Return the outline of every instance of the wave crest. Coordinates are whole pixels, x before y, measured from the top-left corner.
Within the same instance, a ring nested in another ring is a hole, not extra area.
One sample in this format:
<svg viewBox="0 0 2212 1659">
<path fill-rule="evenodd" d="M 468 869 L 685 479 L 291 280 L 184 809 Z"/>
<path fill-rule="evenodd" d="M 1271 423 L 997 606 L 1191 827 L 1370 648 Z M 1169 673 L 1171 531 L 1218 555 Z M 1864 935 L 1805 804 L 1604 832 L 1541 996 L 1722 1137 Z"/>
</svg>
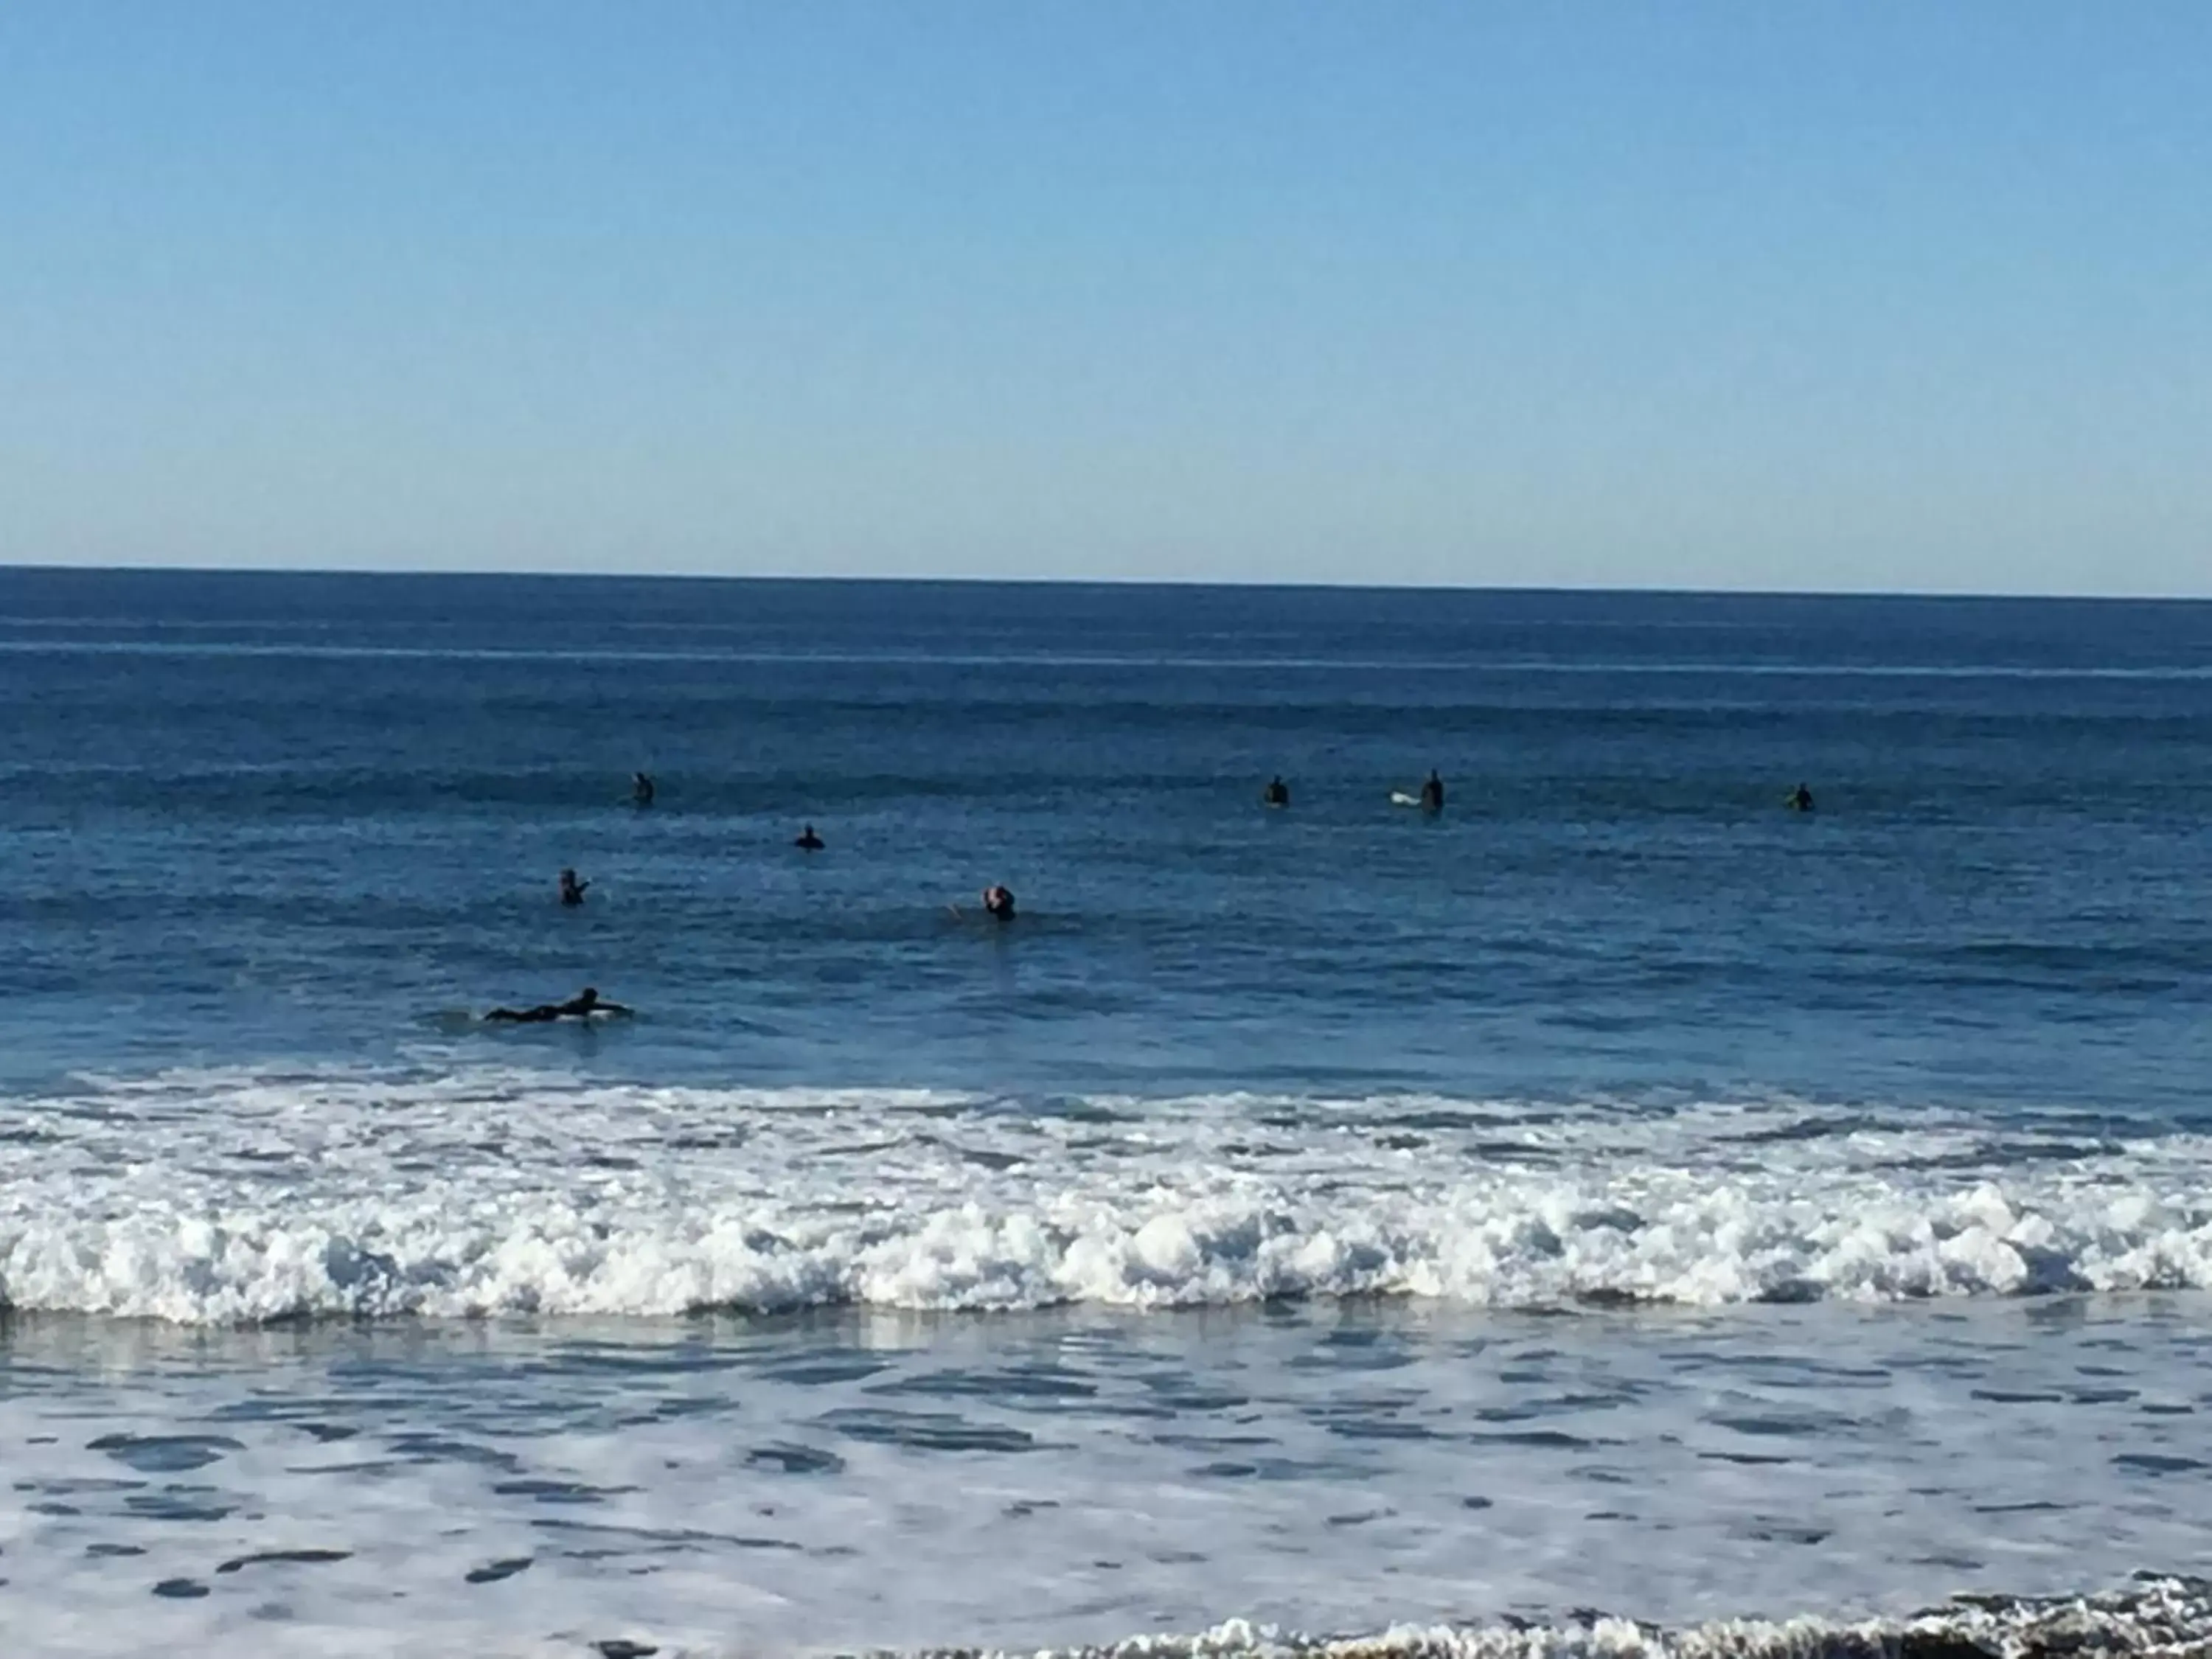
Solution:
<svg viewBox="0 0 2212 1659">
<path fill-rule="evenodd" d="M 1510 1307 L 1925 1297 L 2212 1287 L 2212 1143 L 2193 1135 L 2097 1139 L 1956 1121 L 1888 1124 L 1791 1106 L 1700 1107 L 1656 1115 L 1428 1100 L 1295 1101 L 1247 1097 L 1032 1104 L 920 1091 L 756 1091 L 612 1086 L 527 1073 L 477 1072 L 428 1078 L 345 1073 L 176 1074 L 0 1104 L 0 1305 L 204 1322 L 324 1316 L 673 1315 L 708 1307 L 763 1311 L 847 1304 L 902 1309 L 1012 1310 L 1079 1302 L 1139 1309 L 1388 1294 Z"/>
</svg>

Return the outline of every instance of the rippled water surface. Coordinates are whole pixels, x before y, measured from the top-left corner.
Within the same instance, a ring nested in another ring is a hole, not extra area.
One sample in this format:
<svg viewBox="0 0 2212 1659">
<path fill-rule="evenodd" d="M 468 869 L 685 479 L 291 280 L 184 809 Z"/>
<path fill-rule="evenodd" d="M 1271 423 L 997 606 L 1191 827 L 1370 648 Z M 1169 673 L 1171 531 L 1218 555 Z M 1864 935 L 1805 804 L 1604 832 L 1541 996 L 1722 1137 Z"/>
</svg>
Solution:
<svg viewBox="0 0 2212 1659">
<path fill-rule="evenodd" d="M 88 1618 L 167 1631 L 191 1646 L 241 1638 L 313 1645 L 367 1619 L 431 1643 L 550 1650 L 616 1637 L 708 1653 L 793 1645 L 1065 1644 L 1247 1617 L 1318 1632 L 1604 1610 L 1675 1622 L 1756 1613 L 1905 1612 L 1961 1589 L 2093 1590 L 2148 1563 L 2194 1559 L 2212 1516 L 2203 1421 L 2211 1330 L 2185 1303 L 2060 1300 L 1872 1311 L 1832 1306 L 1559 1319 L 1390 1302 L 1142 1316 L 1075 1310 L 993 1318 L 848 1314 L 792 1319 L 394 1326 L 216 1333 L 64 1320 L 18 1322 L 0 1355 L 0 1431 L 17 1510 L 5 1559 L 29 1606 L 12 1629 L 40 1642 Z"/>
<path fill-rule="evenodd" d="M 0 1623 L 34 1651 L 211 1647 L 580 1652 L 624 1640 L 678 1653 L 974 1643 L 1062 1647 L 1248 1618 L 1316 1635 L 1445 1620 L 1482 1632 L 1600 1608 L 1688 1627 L 1743 1614 L 1899 1614 L 1951 1592 L 2070 1593 L 2203 1559 L 2201 1334 L 2212 1328 L 2212 607 L 2188 605 L 0 573 Z M 501 1029 L 478 1016 L 592 985 L 638 1008 L 633 1020 Z M 2172 1635 L 2197 1603 L 2163 1589 L 2111 1614 Z M 1440 816 L 1392 805 L 1435 766 L 1450 789 Z M 975 914 L 988 882 L 1018 892 L 1012 926 Z M 593 884 L 580 909 L 554 902 L 564 866 Z"/>
</svg>

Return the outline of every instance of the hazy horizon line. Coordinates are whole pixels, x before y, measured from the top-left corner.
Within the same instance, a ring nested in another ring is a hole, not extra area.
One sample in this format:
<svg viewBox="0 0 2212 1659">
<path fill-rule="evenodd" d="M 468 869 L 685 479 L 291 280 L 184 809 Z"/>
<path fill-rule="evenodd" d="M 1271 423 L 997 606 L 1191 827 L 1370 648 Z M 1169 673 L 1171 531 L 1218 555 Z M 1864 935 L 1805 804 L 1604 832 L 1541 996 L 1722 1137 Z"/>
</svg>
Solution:
<svg viewBox="0 0 2212 1659">
<path fill-rule="evenodd" d="M 943 574 L 934 575 L 665 570 L 524 569 L 507 567 L 455 567 L 88 562 L 0 560 L 0 574 L 47 574 L 484 580 L 506 579 L 533 581 L 751 583 L 786 585 L 1145 589 L 1215 591 L 1642 595 L 1657 597 L 1814 599 L 1907 599 L 2073 603 L 2212 605 L 2212 592 L 2105 592 L 2039 589 L 1778 587 L 1529 582 L 1435 583 L 1317 580 L 1281 580 L 1234 577 L 1182 580 L 1157 577 Z"/>
</svg>

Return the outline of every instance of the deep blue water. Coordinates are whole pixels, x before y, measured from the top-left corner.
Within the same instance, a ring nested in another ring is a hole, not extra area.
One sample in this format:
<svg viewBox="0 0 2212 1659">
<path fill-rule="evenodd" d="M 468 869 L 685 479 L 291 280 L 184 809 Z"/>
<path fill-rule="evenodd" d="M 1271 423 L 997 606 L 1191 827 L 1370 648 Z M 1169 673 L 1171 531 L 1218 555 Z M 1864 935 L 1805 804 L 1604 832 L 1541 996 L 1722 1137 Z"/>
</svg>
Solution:
<svg viewBox="0 0 2212 1659">
<path fill-rule="evenodd" d="M 19 1087 L 84 1066 L 128 1073 L 189 1063 L 504 1058 L 644 1080 L 946 1086 L 1012 1092 L 1402 1090 L 1559 1099 L 1763 1097 L 2068 1110 L 2202 1124 L 2212 1040 L 2212 605 L 2053 601 L 67 572 L 0 570 L 0 1066 Z M 644 1011 L 621 1030 L 487 1032 L 462 1011 L 564 995 L 586 981 Z M 950 916 L 993 880 L 1015 888 L 1024 914 L 1006 930 Z M 1452 794 L 1434 822 L 1388 802 L 1436 766 Z M 594 883 L 581 911 L 553 902 L 564 864 Z M 1278 771 L 1296 791 L 1289 812 L 1263 811 L 1258 791 Z M 651 811 L 628 804 L 635 768 L 659 780 Z M 830 844 L 811 859 L 788 843 L 810 820 Z M 1819 800 L 1810 817 L 1781 805 L 1801 779 Z"/>
</svg>

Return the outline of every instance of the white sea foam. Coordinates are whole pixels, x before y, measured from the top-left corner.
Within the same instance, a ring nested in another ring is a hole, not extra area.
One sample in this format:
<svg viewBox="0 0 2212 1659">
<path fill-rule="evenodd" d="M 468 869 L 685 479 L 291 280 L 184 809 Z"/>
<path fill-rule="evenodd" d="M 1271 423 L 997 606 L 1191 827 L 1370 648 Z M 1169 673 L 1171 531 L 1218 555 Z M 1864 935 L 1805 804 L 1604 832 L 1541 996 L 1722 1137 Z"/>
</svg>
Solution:
<svg viewBox="0 0 2212 1659">
<path fill-rule="evenodd" d="M 1060 1650 L 1067 1659 L 1230 1659 L 1233 1656 L 1299 1656 L 1301 1659 L 1968 1659 L 2079 1654 L 2199 1656 L 2212 1636 L 2212 1584 L 2189 1579 L 2160 1579 L 2100 1595 L 2038 1601 L 1992 1598 L 1929 1611 L 1911 1619 L 1844 1621 L 1810 1616 L 1777 1620 L 1729 1619 L 1673 1630 L 1620 1618 L 1595 1617 L 1574 1624 L 1508 1626 L 1401 1626 L 1356 1638 L 1324 1638 L 1233 1620 L 1195 1635 L 1142 1637 L 1103 1645 Z"/>
<path fill-rule="evenodd" d="M 1526 1308 L 1615 1298 L 1698 1305 L 1829 1297 L 1855 1300 L 2212 1286 L 2212 1140 L 2193 1135 L 2085 1139 L 1957 1119 L 1847 1119 L 1801 1106 L 1698 1107 L 1656 1115 L 1594 1108 L 1559 1112 L 1420 1097 L 1309 1101 L 1247 1096 L 1030 1103 L 925 1091 L 624 1087 L 547 1073 L 482 1069 L 439 1074 L 216 1071 L 88 1083 L 69 1095 L 0 1102 L 0 1297 L 9 1306 L 224 1323 L 305 1315 L 667 1314 L 715 1305 L 760 1310 L 839 1303 L 913 1309 L 1013 1309 L 1076 1302 L 1143 1308 L 1381 1293 Z"/>
</svg>

